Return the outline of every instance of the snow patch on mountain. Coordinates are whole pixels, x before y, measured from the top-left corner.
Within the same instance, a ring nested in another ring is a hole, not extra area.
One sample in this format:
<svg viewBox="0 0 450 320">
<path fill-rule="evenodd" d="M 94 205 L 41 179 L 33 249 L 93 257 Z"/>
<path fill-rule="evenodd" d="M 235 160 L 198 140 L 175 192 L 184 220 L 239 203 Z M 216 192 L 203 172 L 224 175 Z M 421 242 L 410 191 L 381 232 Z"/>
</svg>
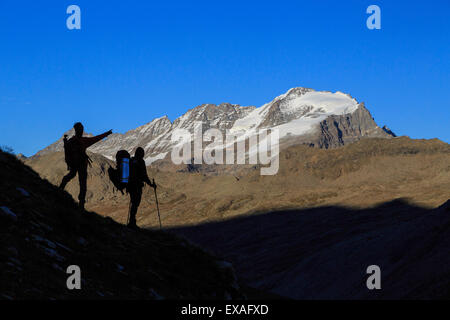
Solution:
<svg viewBox="0 0 450 320">
<path fill-rule="evenodd" d="M 237 120 L 231 130 L 232 134 L 241 132 L 248 136 L 256 133 L 258 129 L 267 128 L 271 128 L 280 130 L 280 139 L 288 134 L 297 135 L 301 135 L 311 131 L 319 123 L 331 115 L 340 115 L 352 113 L 358 108 L 359 103 L 354 99 L 347 95 L 340 92 L 335 93 L 310 91 L 305 93 L 299 93 L 292 91 L 297 88 L 293 88 L 287 93 L 276 98 L 272 101 L 256 109 L 244 118 Z M 277 124 L 276 122 L 261 126 L 267 118 L 269 111 L 276 103 L 278 106 L 278 114 L 294 117 L 294 119 L 286 123 Z"/>
</svg>

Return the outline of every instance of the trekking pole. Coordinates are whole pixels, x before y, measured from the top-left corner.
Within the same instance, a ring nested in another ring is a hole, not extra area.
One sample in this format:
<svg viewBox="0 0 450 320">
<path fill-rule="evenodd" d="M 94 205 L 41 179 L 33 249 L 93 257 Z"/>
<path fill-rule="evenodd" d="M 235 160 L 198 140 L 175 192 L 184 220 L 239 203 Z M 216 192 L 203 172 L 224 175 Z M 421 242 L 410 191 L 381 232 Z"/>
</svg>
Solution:
<svg viewBox="0 0 450 320">
<path fill-rule="evenodd" d="M 130 218 L 131 208 L 131 200 L 130 198 L 129 207 L 127 219 L 127 226 L 128 226 Z"/>
<path fill-rule="evenodd" d="M 152 182 L 154 186 L 154 188 L 153 186 L 155 195 L 157 209 L 158 215 L 160 225 L 160 229 L 161 231 L 162 227 L 160 215 L 158 200 L 157 196 L 156 187 L 155 181 L 154 178 Z"/>
</svg>

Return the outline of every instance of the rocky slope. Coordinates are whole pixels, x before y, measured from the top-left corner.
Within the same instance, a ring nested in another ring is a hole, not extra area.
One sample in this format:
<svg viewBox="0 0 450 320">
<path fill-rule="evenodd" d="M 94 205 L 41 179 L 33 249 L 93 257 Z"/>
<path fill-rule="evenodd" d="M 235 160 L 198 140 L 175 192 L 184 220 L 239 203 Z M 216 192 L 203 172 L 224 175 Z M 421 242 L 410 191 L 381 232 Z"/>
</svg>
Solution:
<svg viewBox="0 0 450 320">
<path fill-rule="evenodd" d="M 125 149 L 131 152 L 138 146 L 144 147 L 147 156 L 146 160 L 147 164 L 166 157 L 177 143 L 171 140 L 172 134 L 178 129 L 186 129 L 192 135 L 195 123 L 199 121 L 203 122 L 203 132 L 210 128 L 217 128 L 225 135 L 227 130 L 236 136 L 238 140 L 246 139 L 264 129 L 279 129 L 282 146 L 288 145 L 305 144 L 322 148 L 329 148 L 341 146 L 368 137 L 378 137 L 389 138 L 395 136 L 390 130 L 385 130 L 377 126 L 370 113 L 365 107 L 363 103 L 359 103 L 349 95 L 339 92 L 334 93 L 304 88 L 293 88 L 284 94 L 258 108 L 254 107 L 244 107 L 227 103 L 223 103 L 219 105 L 209 104 L 203 104 L 188 111 L 172 123 L 166 116 L 156 119 L 145 125 L 122 134 L 114 134 L 107 139 L 91 147 L 90 151 L 112 159 L 118 150 Z M 58 141 L 37 153 L 36 156 L 41 156 L 47 153 L 62 151 L 62 136 Z"/>
<path fill-rule="evenodd" d="M 48 182 L 41 179 L 38 174 L 11 155 L 0 151 L 0 235 L 0 299 L 166 299 L 223 299 L 243 297 L 238 287 L 230 264 L 218 259 L 180 238 L 164 232 L 146 230 L 132 231 L 108 218 L 103 218 L 92 212 L 80 212 L 72 198 Z M 78 265 L 81 269 L 81 290 L 68 290 L 66 286 L 67 275 L 66 270 L 69 265 Z"/>
</svg>

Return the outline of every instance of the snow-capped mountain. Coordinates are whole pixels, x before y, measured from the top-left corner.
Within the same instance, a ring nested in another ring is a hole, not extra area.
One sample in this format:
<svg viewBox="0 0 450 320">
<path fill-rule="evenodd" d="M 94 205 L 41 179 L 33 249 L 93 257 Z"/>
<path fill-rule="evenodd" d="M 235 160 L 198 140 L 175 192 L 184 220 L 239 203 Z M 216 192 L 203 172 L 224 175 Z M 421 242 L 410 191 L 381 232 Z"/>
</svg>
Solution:
<svg viewBox="0 0 450 320">
<path fill-rule="evenodd" d="M 201 120 L 203 132 L 210 128 L 217 128 L 225 134 L 226 131 L 242 138 L 257 134 L 259 129 L 278 129 L 282 145 L 307 144 L 316 147 L 325 148 L 336 147 L 356 141 L 364 137 L 388 137 L 396 136 L 388 129 L 378 127 L 363 103 L 359 103 L 349 95 L 341 92 L 316 91 L 312 89 L 298 87 L 292 89 L 260 107 L 251 106 L 247 107 L 226 103 L 218 105 L 210 104 L 204 104 L 191 109 L 172 123 L 166 116 L 154 120 L 142 126 L 122 134 L 114 134 L 88 149 L 92 152 L 101 154 L 112 160 L 118 150 L 125 149 L 131 152 L 139 146 L 145 148 L 147 164 L 163 158 L 170 152 L 176 143 L 172 142 L 172 133 L 177 129 L 184 129 L 193 134 L 195 124 Z M 62 150 L 62 137 L 57 142 L 39 152 L 35 156 L 50 152 Z"/>
</svg>

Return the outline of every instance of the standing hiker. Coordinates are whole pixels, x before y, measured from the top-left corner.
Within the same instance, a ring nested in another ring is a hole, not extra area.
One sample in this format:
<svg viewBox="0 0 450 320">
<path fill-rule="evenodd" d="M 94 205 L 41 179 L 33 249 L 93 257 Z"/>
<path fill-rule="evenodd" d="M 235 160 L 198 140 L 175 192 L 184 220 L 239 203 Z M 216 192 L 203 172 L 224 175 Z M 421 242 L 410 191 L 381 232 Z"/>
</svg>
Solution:
<svg viewBox="0 0 450 320">
<path fill-rule="evenodd" d="M 144 186 L 144 182 L 150 186 L 156 189 L 156 184 L 151 182 L 148 176 L 145 163 L 144 158 L 145 153 L 143 148 L 138 147 L 135 152 L 135 156 L 131 158 L 130 165 L 130 176 L 129 181 L 127 186 L 127 190 L 130 195 L 130 213 L 129 222 L 127 226 L 131 228 L 137 228 L 136 221 L 136 217 L 137 211 L 141 201 L 142 194 L 142 190 Z"/>
<path fill-rule="evenodd" d="M 87 190 L 87 168 L 91 161 L 86 152 L 87 148 L 111 134 L 112 130 L 109 131 L 94 137 L 83 137 L 84 128 L 80 121 L 74 124 L 75 135 L 67 141 L 66 135 L 64 139 L 65 160 L 70 171 L 63 179 L 59 187 L 64 190 L 66 184 L 78 174 L 80 189 L 78 200 L 79 199 L 79 207 L 84 210 L 86 192 Z"/>
</svg>

